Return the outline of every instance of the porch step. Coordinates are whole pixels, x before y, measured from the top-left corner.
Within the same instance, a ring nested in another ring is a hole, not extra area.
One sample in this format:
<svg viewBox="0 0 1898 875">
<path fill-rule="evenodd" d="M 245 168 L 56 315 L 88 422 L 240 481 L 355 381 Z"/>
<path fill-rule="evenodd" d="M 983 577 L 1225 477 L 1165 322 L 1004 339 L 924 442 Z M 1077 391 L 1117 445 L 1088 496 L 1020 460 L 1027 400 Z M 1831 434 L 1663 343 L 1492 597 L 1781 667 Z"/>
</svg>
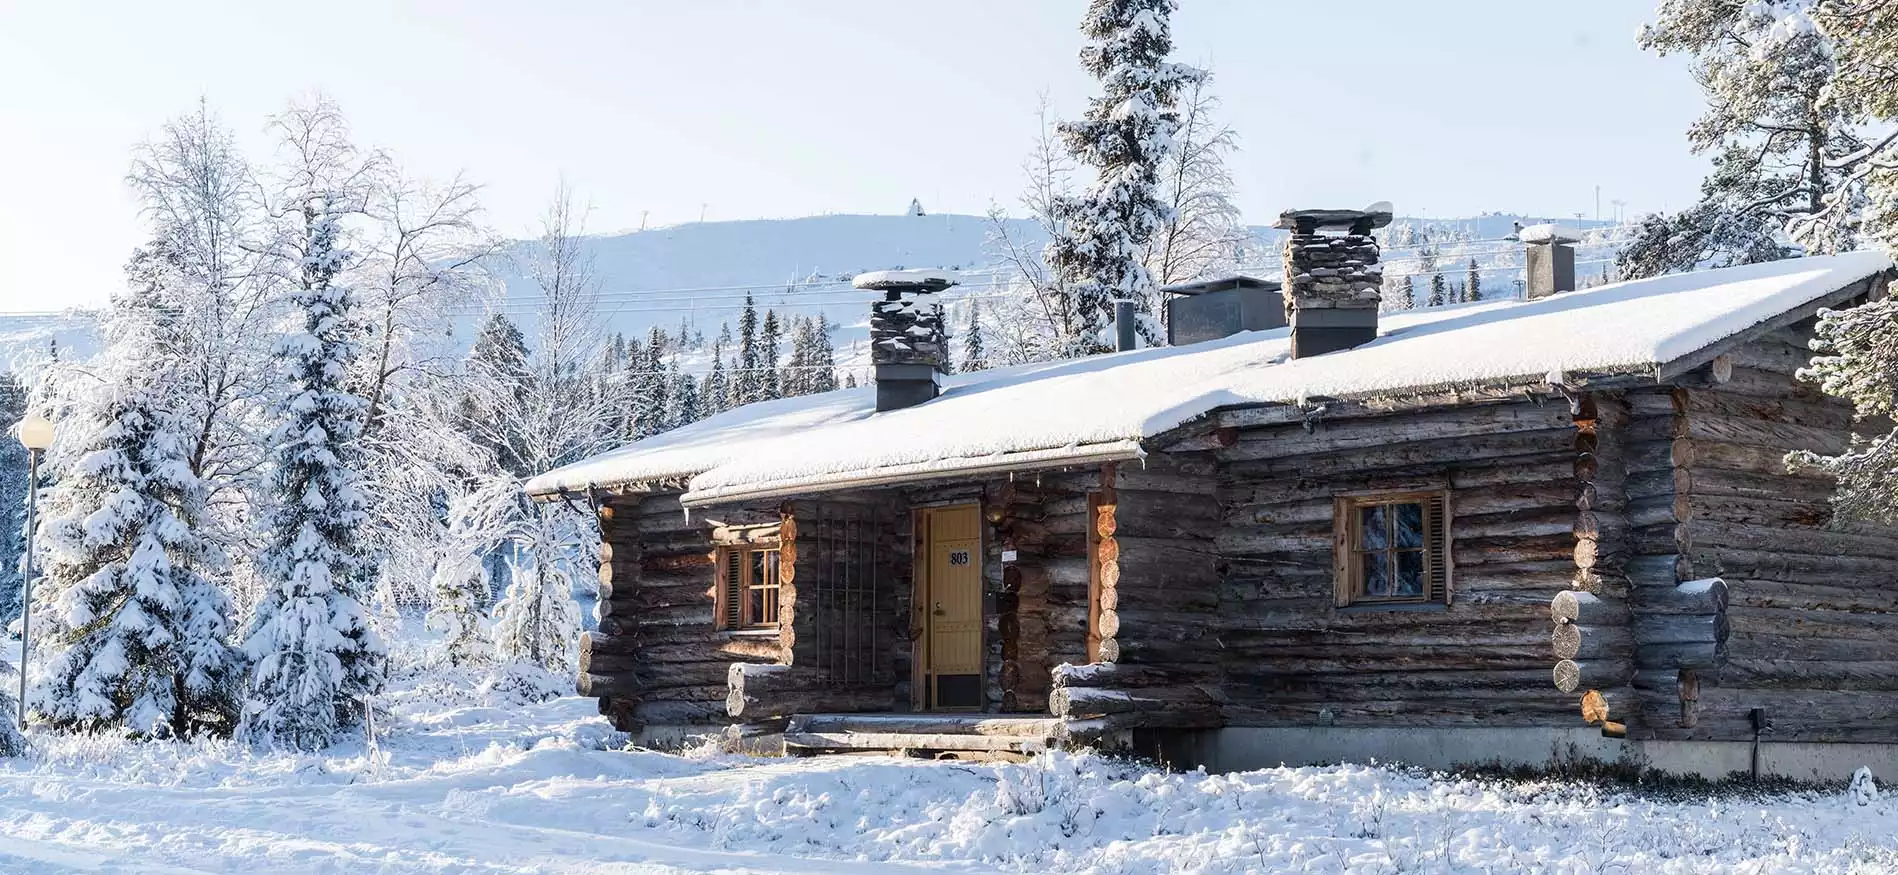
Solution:
<svg viewBox="0 0 1898 875">
<path fill-rule="evenodd" d="M 792 716 L 783 733 L 786 752 L 802 754 L 853 751 L 979 752 L 1030 755 L 1047 749 L 1060 723 L 1059 719 L 985 715 L 895 714 L 813 714 Z"/>
</svg>

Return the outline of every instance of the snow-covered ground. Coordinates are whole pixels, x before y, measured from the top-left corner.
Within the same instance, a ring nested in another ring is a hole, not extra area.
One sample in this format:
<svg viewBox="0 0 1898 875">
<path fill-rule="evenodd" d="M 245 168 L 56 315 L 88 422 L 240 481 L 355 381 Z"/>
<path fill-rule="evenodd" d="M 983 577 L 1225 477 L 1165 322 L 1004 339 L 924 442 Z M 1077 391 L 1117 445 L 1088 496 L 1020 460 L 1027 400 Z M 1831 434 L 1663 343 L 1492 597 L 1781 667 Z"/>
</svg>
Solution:
<svg viewBox="0 0 1898 875">
<path fill-rule="evenodd" d="M 1085 755 L 1051 755 L 1022 766 L 846 757 L 784 760 L 628 751 L 585 699 L 561 698 L 533 705 L 479 686 L 479 675 L 436 672 L 402 678 L 389 696 L 379 751 L 349 744 L 319 756 L 253 752 L 228 743 L 150 744 L 38 734 L 30 756 L 0 763 L 0 872 L 728 872 L 1088 872 L 1092 873 L 1383 872 L 1898 872 L 1898 796 L 1860 802 L 1846 792 L 1684 801 L 1625 796 L 1584 785 L 1430 777 L 1377 767 L 1289 768 L 1230 775 L 1165 772 Z"/>
</svg>

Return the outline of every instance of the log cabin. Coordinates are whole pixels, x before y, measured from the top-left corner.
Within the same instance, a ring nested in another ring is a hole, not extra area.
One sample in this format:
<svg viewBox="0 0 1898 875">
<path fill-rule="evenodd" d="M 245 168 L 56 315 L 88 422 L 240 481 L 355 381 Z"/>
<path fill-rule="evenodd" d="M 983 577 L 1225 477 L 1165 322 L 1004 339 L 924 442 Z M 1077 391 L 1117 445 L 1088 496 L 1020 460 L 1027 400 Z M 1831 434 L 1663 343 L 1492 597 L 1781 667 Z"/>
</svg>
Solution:
<svg viewBox="0 0 1898 875">
<path fill-rule="evenodd" d="M 1818 312 L 1884 296 L 1893 265 L 1882 252 L 1846 253 L 1575 289 L 1571 238 L 1528 234 L 1528 286 L 1519 299 L 1379 312 L 1378 211 L 1290 211 L 1285 279 L 1177 287 L 1171 345 L 949 376 L 929 299 L 954 282 L 946 273 L 896 270 L 858 278 L 880 296 L 870 318 L 875 385 L 749 405 L 534 478 L 536 497 L 591 507 L 601 526 L 599 626 L 582 639 L 578 686 L 617 727 L 652 745 L 718 732 L 799 753 L 868 748 L 954 755 L 1024 753 L 1055 745 L 1121 745 L 1219 769 L 1374 758 L 1433 766 L 1595 759 L 1712 775 L 1749 771 L 1836 778 L 1863 764 L 1898 774 L 1898 529 L 1832 517 L 1830 480 L 1785 462 L 1789 450 L 1840 451 L 1855 430 L 1854 409 L 1801 380 Z"/>
</svg>

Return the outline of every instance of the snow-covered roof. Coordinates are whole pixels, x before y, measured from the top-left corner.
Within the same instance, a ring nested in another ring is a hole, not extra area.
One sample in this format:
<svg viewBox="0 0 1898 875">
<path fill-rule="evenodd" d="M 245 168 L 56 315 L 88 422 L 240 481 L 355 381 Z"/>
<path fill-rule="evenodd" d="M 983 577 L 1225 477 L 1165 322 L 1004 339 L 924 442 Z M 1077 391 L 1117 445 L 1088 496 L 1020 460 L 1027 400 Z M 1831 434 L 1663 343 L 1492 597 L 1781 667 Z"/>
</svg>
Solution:
<svg viewBox="0 0 1898 875">
<path fill-rule="evenodd" d="M 536 494 L 689 476 L 686 502 L 696 504 L 962 473 L 1139 457 L 1142 442 L 1219 408 L 1298 401 L 1309 398 L 1395 395 L 1444 387 L 1560 379 L 1561 373 L 1646 373 L 1892 266 L 1883 252 L 1858 252 L 1683 274 L 1567 292 L 1534 301 L 1483 302 L 1390 313 L 1381 317 L 1378 340 L 1347 350 L 1292 361 L 1287 329 L 1244 333 L 1213 341 L 947 376 L 943 396 L 915 407 L 875 414 L 872 387 L 752 404 L 537 477 L 527 487 Z"/>
</svg>

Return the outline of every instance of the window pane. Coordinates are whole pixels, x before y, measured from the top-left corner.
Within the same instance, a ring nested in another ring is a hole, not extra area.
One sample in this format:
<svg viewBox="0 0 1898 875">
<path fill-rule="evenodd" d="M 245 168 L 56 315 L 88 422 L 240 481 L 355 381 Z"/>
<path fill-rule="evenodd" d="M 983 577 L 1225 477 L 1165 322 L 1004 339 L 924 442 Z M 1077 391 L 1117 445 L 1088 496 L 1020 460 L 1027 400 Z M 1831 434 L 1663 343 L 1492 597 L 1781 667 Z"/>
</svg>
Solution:
<svg viewBox="0 0 1898 875">
<path fill-rule="evenodd" d="M 1397 579 L 1393 581 L 1391 595 L 1402 597 L 1419 597 L 1424 595 L 1424 559 L 1421 551 L 1406 551 L 1396 553 Z"/>
<path fill-rule="evenodd" d="M 771 554 L 765 551 L 758 550 L 749 552 L 751 568 L 750 584 L 755 587 L 764 585 L 772 581 L 768 578 L 769 565 L 768 560 Z"/>
<path fill-rule="evenodd" d="M 1360 548 L 1366 550 L 1380 550 L 1387 547 L 1389 538 L 1387 515 L 1387 506 L 1375 505 L 1360 508 Z"/>
<path fill-rule="evenodd" d="M 1363 586 L 1364 595 L 1368 597 L 1384 597 L 1390 594 L 1390 586 L 1388 560 L 1388 554 L 1381 552 L 1359 554 L 1364 574 Z"/>
<path fill-rule="evenodd" d="M 1402 548 L 1419 548 L 1423 546 L 1424 539 L 1423 524 L 1423 508 L 1421 504 L 1403 504 L 1390 506 L 1390 511 L 1394 514 L 1395 530 L 1395 546 Z"/>
<path fill-rule="evenodd" d="M 762 591 L 763 607 L 760 617 L 760 623 L 776 624 L 779 619 L 779 600 L 780 590 L 775 587 Z"/>
</svg>

